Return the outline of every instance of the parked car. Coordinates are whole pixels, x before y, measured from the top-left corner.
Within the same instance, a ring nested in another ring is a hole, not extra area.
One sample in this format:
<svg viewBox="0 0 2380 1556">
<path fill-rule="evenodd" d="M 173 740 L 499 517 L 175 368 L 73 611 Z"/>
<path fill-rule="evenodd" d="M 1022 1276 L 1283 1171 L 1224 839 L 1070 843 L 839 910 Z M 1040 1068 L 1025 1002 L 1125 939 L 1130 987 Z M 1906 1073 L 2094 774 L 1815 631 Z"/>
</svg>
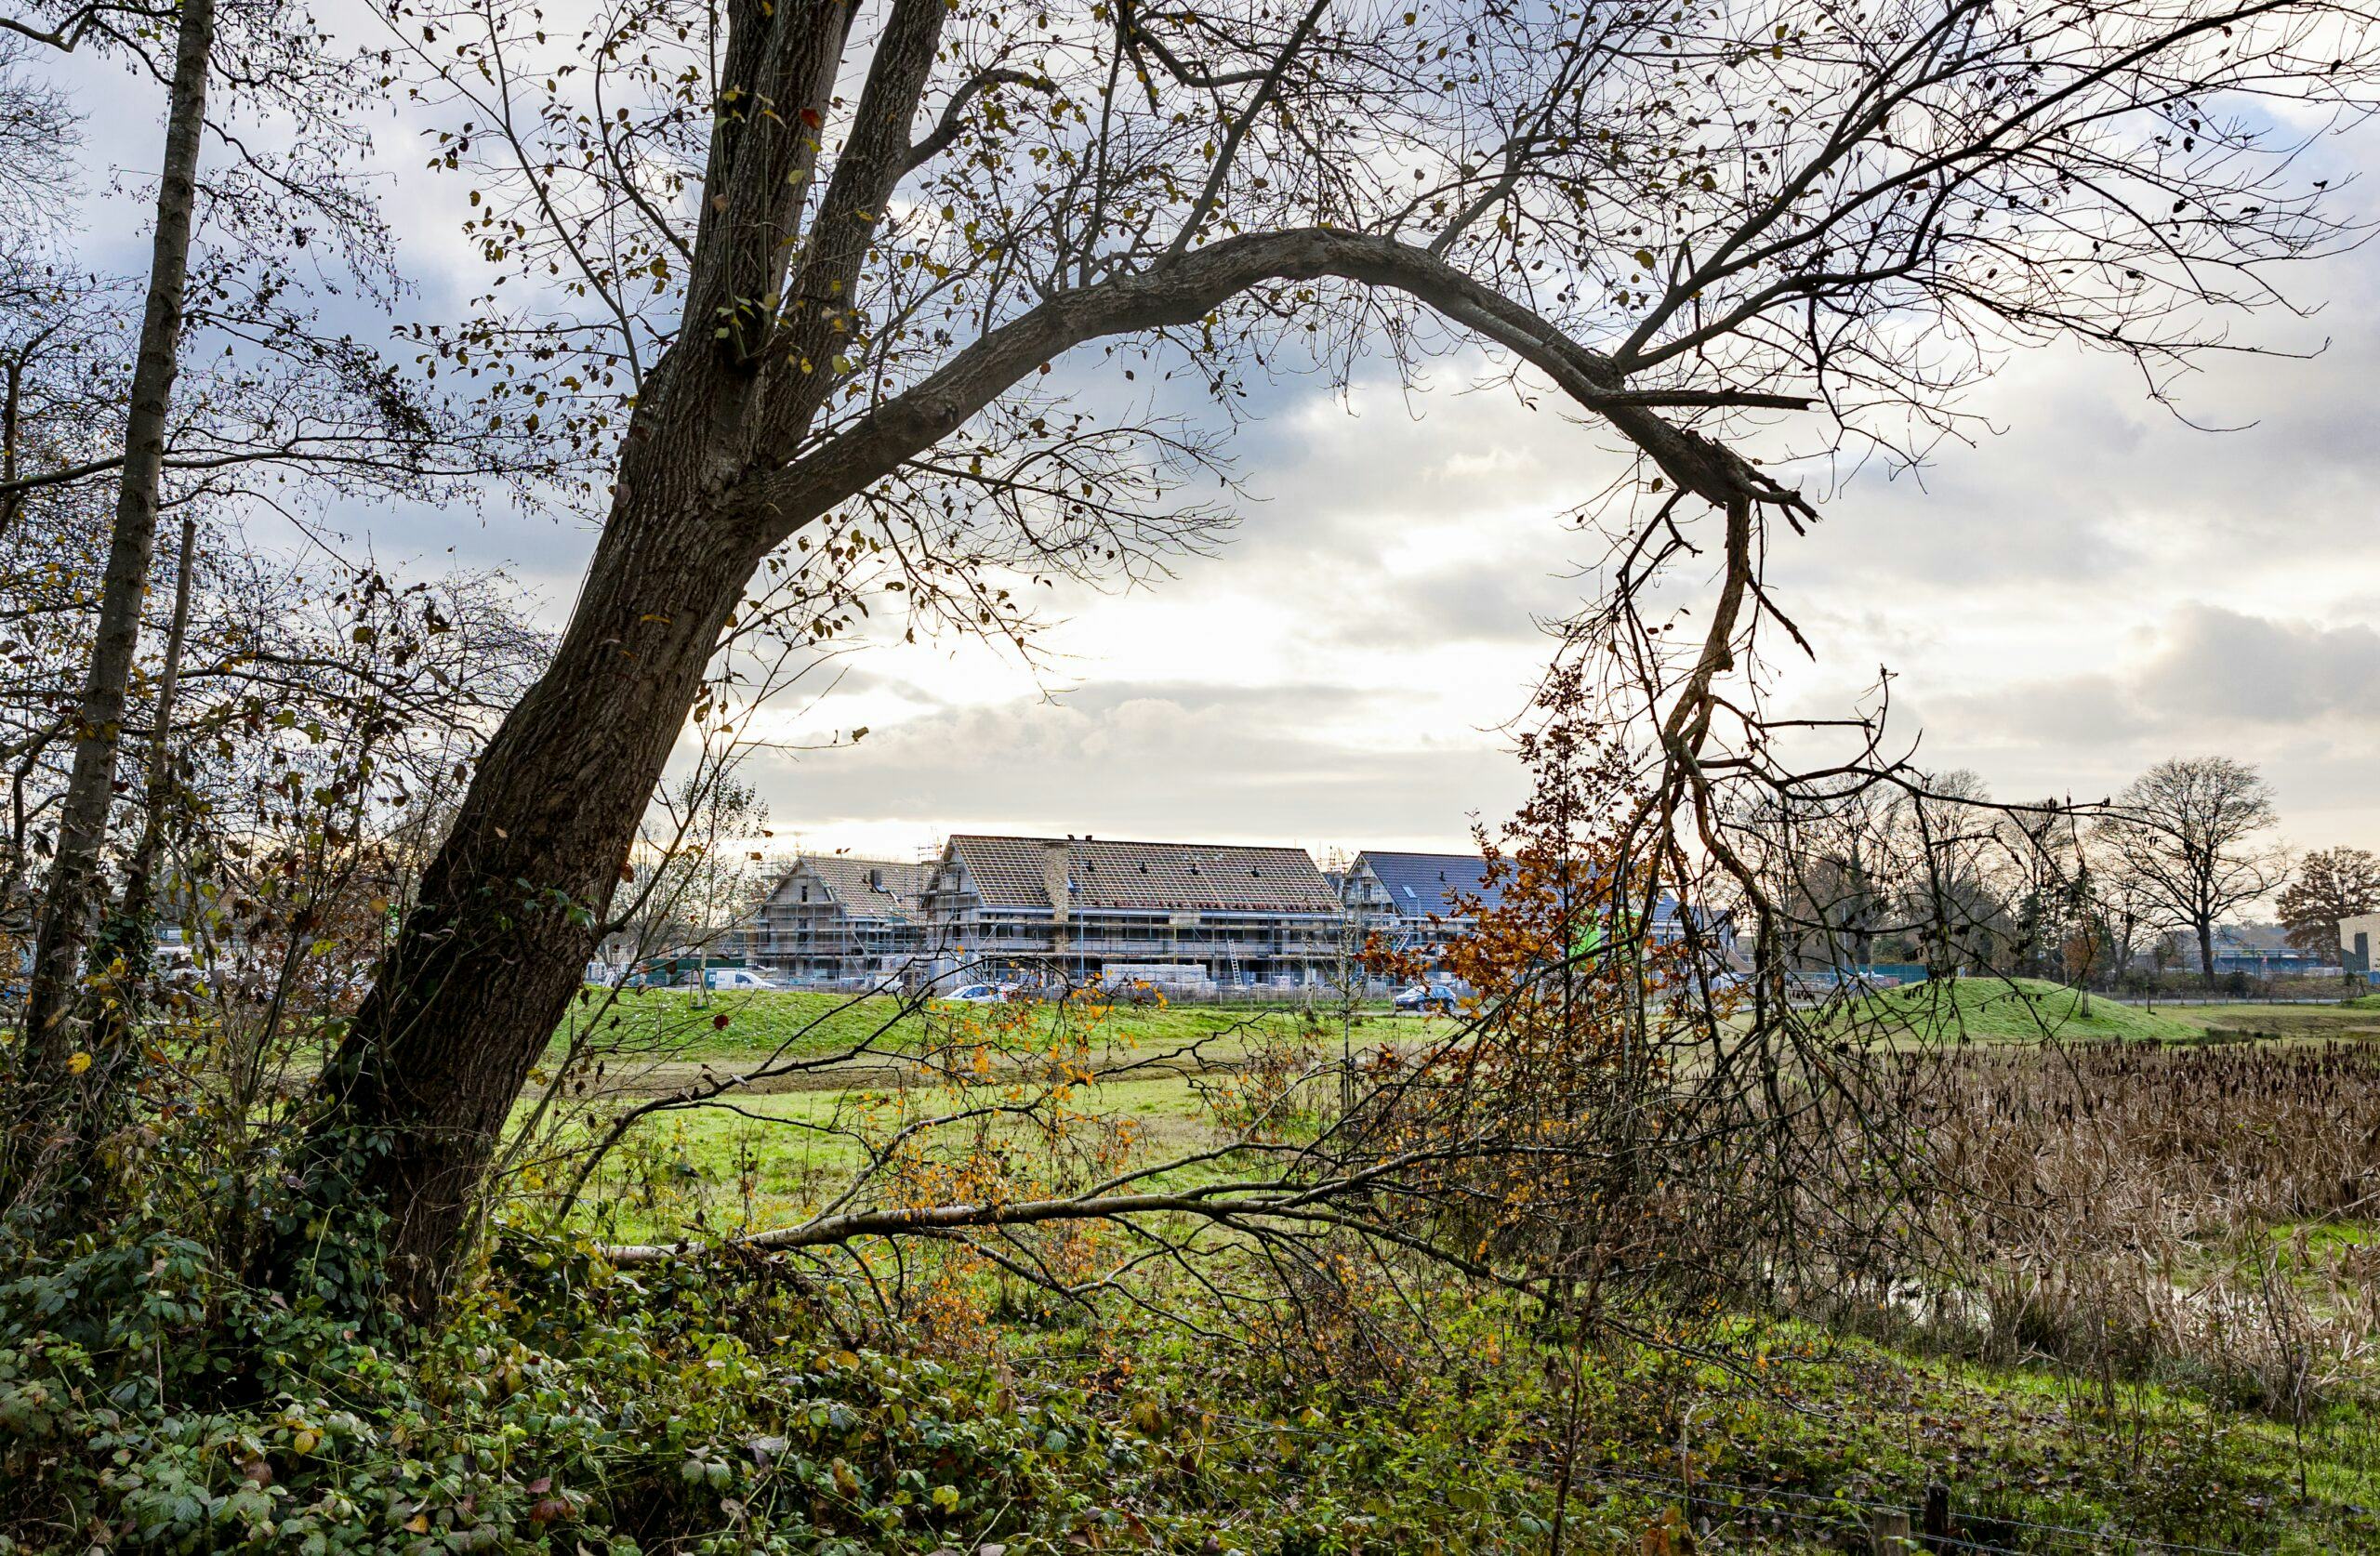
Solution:
<svg viewBox="0 0 2380 1556">
<path fill-rule="evenodd" d="M 678 986 L 687 988 L 707 988 L 713 992 L 780 990 L 784 985 L 764 974 L 745 968 L 710 968 L 685 973 L 679 979 Z"/>
<path fill-rule="evenodd" d="M 1451 983 L 1415 983 L 1397 993 L 1393 998 L 1394 1009 L 1426 1014 L 1431 1013 L 1454 1014 L 1462 996 Z"/>
<path fill-rule="evenodd" d="M 946 1001 L 975 1004 L 1001 1003 L 1006 1001 L 1008 995 L 998 986 L 987 983 L 975 983 L 963 986 L 943 996 Z"/>
</svg>

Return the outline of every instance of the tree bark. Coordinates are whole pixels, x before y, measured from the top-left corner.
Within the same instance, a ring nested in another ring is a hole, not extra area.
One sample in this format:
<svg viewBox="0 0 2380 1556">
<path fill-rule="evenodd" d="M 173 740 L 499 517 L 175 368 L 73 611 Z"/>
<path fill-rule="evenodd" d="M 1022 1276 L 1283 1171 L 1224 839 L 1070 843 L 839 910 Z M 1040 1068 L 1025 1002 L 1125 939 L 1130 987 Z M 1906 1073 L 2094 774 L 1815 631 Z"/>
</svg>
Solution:
<svg viewBox="0 0 2380 1556">
<path fill-rule="evenodd" d="M 17 487 L 20 455 L 21 383 L 24 365 L 23 358 L 13 358 L 6 364 L 6 394 L 0 397 L 0 538 L 5 538 L 15 523 L 21 508 L 21 494 Z"/>
<path fill-rule="evenodd" d="M 146 971 L 156 867 L 175 800 L 172 730 L 192 599 L 197 524 L 195 512 L 186 511 L 182 520 L 172 610 L 156 692 L 153 727 L 146 756 L 142 830 L 126 865 L 117 907 L 106 937 L 119 951 L 139 957 L 136 973 Z"/>
<path fill-rule="evenodd" d="M 768 542 L 681 492 L 651 494 L 630 471 L 686 463 L 632 454 L 574 616 L 549 668 L 505 720 L 483 755 L 460 811 L 425 875 L 417 903 L 324 1075 L 329 1105 L 311 1133 L 303 1170 L 311 1204 L 277 1231 L 263 1274 L 279 1286 L 348 1290 L 367 1306 L 386 1290 L 416 1315 L 434 1307 L 466 1233 L 475 1194 L 512 1105 L 578 985 L 642 815 L 728 619 Z M 353 1249 L 335 1236 L 338 1259 L 324 1262 L 323 1231 L 359 1213 L 386 1216 L 377 1250 Z"/>
<path fill-rule="evenodd" d="M 192 601 L 196 537 L 196 516 L 186 511 L 182 522 L 174 601 L 155 695 L 152 727 L 146 754 L 142 824 L 115 904 L 91 941 L 90 959 L 111 970 L 89 989 L 87 1049 L 92 1062 L 80 1081 L 81 1108 L 60 1165 L 62 1180 L 73 1188 L 59 1207 L 86 1224 L 113 1201 L 98 1146 L 121 1117 L 125 1101 L 124 1075 L 138 1052 L 135 1031 L 147 1003 L 147 983 L 153 966 L 153 882 L 174 798 L 172 728 Z"/>
<path fill-rule="evenodd" d="M 95 1099 L 95 1086 L 75 1076 L 72 1020 L 80 956 L 92 927 L 125 719 L 154 547 L 162 470 L 183 320 L 195 191 L 216 13 L 214 0 L 184 0 L 179 19 L 147 294 L 129 399 L 124 462 L 92 655 L 78 713 L 77 741 L 39 923 L 25 1015 L 27 1097 L 39 1111 L 32 1118 L 54 1144 L 73 1141 Z M 83 1073 L 86 1080 L 107 1068 L 96 1064 Z"/>
</svg>

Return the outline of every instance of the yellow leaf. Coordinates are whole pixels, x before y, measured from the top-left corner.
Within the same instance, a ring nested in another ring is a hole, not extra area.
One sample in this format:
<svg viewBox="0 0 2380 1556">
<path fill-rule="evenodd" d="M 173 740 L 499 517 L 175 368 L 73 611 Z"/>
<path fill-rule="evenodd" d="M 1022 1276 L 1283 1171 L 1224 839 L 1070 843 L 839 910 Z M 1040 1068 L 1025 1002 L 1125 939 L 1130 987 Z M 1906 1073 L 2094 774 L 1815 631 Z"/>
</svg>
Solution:
<svg viewBox="0 0 2380 1556">
<path fill-rule="evenodd" d="M 70 1074 L 78 1075 L 87 1071 L 93 1062 L 92 1055 L 86 1051 L 77 1051 L 69 1059 L 67 1066 Z"/>
</svg>

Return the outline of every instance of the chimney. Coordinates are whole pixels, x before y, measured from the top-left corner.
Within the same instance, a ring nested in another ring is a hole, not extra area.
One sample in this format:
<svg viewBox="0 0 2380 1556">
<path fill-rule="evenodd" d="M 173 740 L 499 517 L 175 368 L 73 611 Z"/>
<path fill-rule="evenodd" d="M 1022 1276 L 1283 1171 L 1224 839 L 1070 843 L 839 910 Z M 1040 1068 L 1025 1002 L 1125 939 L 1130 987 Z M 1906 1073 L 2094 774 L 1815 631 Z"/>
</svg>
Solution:
<svg viewBox="0 0 2380 1556">
<path fill-rule="evenodd" d="M 1046 893 L 1051 905 L 1052 922 L 1055 932 L 1053 949 L 1064 951 L 1070 903 L 1068 885 L 1070 849 L 1068 841 L 1050 839 L 1043 843 L 1043 881 Z"/>
</svg>

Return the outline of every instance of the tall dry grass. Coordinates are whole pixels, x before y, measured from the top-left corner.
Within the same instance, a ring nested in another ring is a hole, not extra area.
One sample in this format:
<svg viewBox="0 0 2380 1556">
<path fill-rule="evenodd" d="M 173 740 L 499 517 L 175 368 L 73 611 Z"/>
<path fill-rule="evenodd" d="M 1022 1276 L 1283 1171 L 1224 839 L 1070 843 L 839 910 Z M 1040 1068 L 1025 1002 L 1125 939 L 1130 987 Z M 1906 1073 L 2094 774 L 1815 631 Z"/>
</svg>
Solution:
<svg viewBox="0 0 2380 1556">
<path fill-rule="evenodd" d="M 1871 1241 L 1784 1294 L 1793 1309 L 1829 1322 L 2003 1363 L 2046 1358 L 2105 1379 L 2188 1382 L 2228 1402 L 2300 1421 L 2334 1398 L 2380 1398 L 2380 1234 L 2370 1219 L 2380 1210 L 2380 1048 L 2345 1044 L 2161 1048 L 2132 1045 L 1903 1055 L 1875 1086 L 1900 1106 L 1906 1121 L 1890 1170 L 1811 1180 L 1812 1221 L 1891 1229 L 1881 1248 Z"/>
</svg>

